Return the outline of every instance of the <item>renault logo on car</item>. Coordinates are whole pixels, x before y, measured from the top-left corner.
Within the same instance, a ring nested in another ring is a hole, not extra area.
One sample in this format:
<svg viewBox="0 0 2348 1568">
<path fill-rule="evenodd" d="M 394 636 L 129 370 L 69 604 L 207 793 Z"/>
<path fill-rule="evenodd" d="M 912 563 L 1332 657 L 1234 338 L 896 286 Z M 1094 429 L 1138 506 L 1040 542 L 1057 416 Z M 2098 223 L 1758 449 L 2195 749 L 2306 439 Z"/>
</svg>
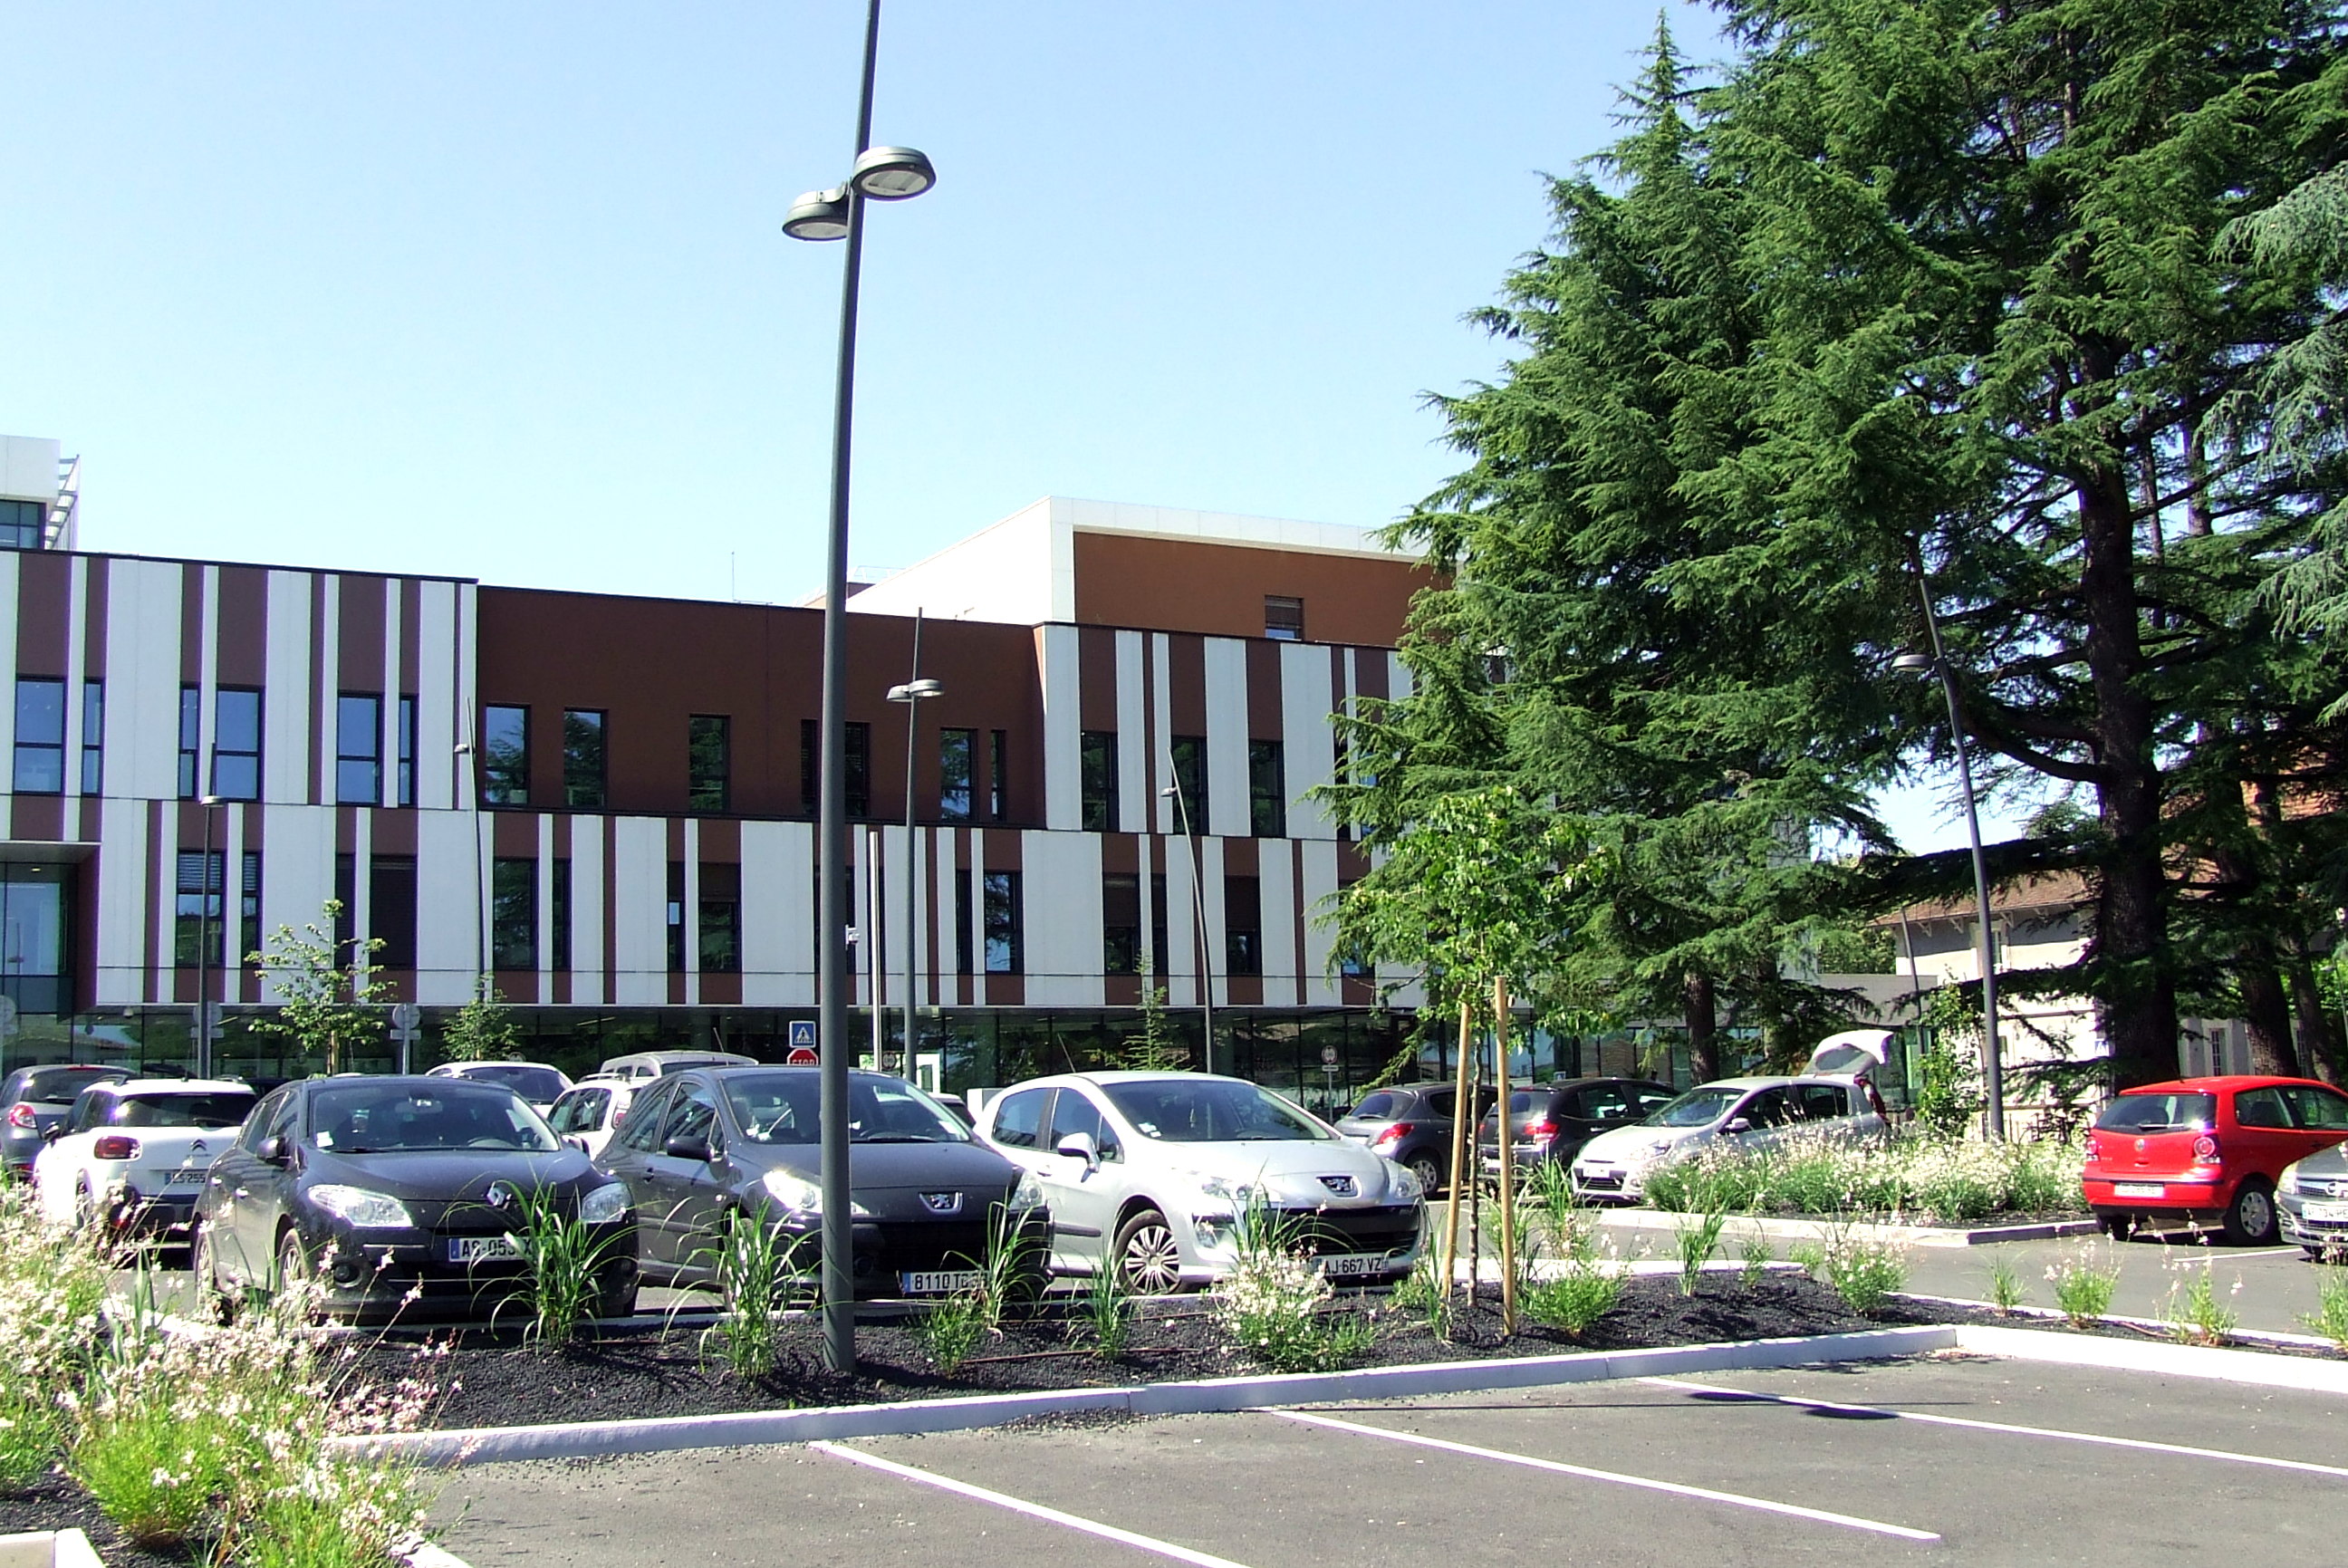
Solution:
<svg viewBox="0 0 2348 1568">
<path fill-rule="evenodd" d="M 520 1202 L 520 1194 L 512 1186 L 502 1181 L 491 1181 L 486 1191 L 485 1200 L 491 1208 L 502 1212 L 514 1206 Z"/>
</svg>

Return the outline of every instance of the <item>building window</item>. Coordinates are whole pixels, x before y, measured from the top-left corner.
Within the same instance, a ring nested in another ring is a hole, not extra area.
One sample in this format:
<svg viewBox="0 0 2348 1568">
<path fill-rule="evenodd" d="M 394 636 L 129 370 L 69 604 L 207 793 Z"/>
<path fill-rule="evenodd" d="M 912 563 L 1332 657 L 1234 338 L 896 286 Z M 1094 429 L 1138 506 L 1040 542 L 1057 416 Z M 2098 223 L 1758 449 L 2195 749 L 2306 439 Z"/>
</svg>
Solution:
<svg viewBox="0 0 2348 1568">
<path fill-rule="evenodd" d="M 563 773 L 565 806 L 574 809 L 597 810 L 606 805 L 607 787 L 606 712 L 602 710 L 565 710 L 563 717 Z"/>
<path fill-rule="evenodd" d="M 738 973 L 741 967 L 739 934 L 740 889 L 740 866 L 728 862 L 703 862 L 700 867 L 698 895 L 698 947 L 700 970 L 705 973 Z"/>
<path fill-rule="evenodd" d="M 376 949 L 371 962 L 388 970 L 414 970 L 417 963 L 417 865 L 414 856 L 372 856 L 369 881 L 369 935 L 382 944 Z"/>
<path fill-rule="evenodd" d="M 192 685 L 181 687 L 179 717 L 178 793 L 181 799 L 193 799 L 199 797 L 200 763 L 201 690 Z"/>
<path fill-rule="evenodd" d="M 1287 641 L 1302 641 L 1304 635 L 1303 602 L 1301 598 L 1277 595 L 1264 595 L 1264 634 L 1267 638 Z"/>
<path fill-rule="evenodd" d="M 571 969 L 572 861 L 565 857 L 552 861 L 551 882 L 551 967 L 558 972 Z"/>
<path fill-rule="evenodd" d="M 396 805 L 410 809 L 416 804 L 415 769 L 417 733 L 417 698 L 404 694 L 398 699 L 396 713 L 396 732 L 397 759 Z"/>
<path fill-rule="evenodd" d="M 967 821 L 972 814 L 976 731 L 966 728 L 946 728 L 940 731 L 940 768 L 939 818 L 948 821 Z"/>
<path fill-rule="evenodd" d="M 1177 831 L 1200 833 L 1207 831 L 1210 821 L 1207 764 L 1207 742 L 1203 737 L 1173 737 L 1170 748 L 1175 783 L 1178 790 L 1173 825 Z"/>
<path fill-rule="evenodd" d="M 18 550 L 37 550 L 42 547 L 46 524 L 45 508 L 41 502 L 17 500 L 0 500 L 0 548 Z"/>
<path fill-rule="evenodd" d="M 258 689 L 221 686 L 216 690 L 211 768 L 213 794 L 226 800 L 259 800 L 263 739 L 262 695 Z"/>
<path fill-rule="evenodd" d="M 498 970 L 531 970 L 537 968 L 537 862 L 534 858 L 501 857 L 493 860 L 491 876 L 491 967 Z"/>
<path fill-rule="evenodd" d="M 870 815 L 870 725 L 860 721 L 846 724 L 845 770 L 845 810 L 850 818 L 862 818 Z M 821 724 L 817 720 L 801 720 L 801 789 L 803 811 L 811 816 L 819 814 L 820 802 L 819 754 L 818 745 Z"/>
<path fill-rule="evenodd" d="M 688 748 L 687 810 L 697 812 L 725 812 L 730 810 L 730 721 L 726 716 L 695 715 L 688 720 Z"/>
<path fill-rule="evenodd" d="M 337 703 L 335 798 L 339 804 L 378 804 L 381 799 L 382 698 L 372 695 L 342 694 Z"/>
<path fill-rule="evenodd" d="M 983 917 L 986 972 L 992 974 L 1018 974 L 1023 972 L 1023 923 L 1021 872 L 989 871 L 983 876 Z"/>
<path fill-rule="evenodd" d="M 227 929 L 224 887 L 227 851 L 218 849 L 207 853 L 201 850 L 180 851 L 177 857 L 174 942 L 174 964 L 184 968 L 205 965 L 233 969 L 262 946 L 260 925 L 260 852 L 243 851 L 237 925 L 233 934 Z M 232 934 L 238 944 L 232 953 L 225 946 Z M 209 923 L 209 941 L 204 940 L 207 920 Z"/>
<path fill-rule="evenodd" d="M 973 881 L 971 872 L 966 868 L 958 868 L 954 873 L 954 885 L 956 890 L 954 931 L 957 974 L 967 975 L 973 972 L 974 956 L 973 933 Z"/>
<path fill-rule="evenodd" d="M 1285 808 L 1287 801 L 1284 777 L 1284 747 L 1280 740 L 1254 740 L 1250 742 L 1250 800 L 1251 834 L 1260 837 L 1285 837 Z"/>
<path fill-rule="evenodd" d="M 1103 876 L 1104 974 L 1117 975 L 1138 975 L 1140 971 L 1139 877 L 1130 873 L 1107 873 Z"/>
<path fill-rule="evenodd" d="M 1153 873 L 1150 878 L 1152 951 L 1151 954 L 1152 974 L 1161 977 L 1170 972 L 1168 881 L 1165 873 Z"/>
<path fill-rule="evenodd" d="M 1080 827 L 1086 831 L 1110 832 L 1118 830 L 1117 779 L 1117 737 L 1114 732 L 1086 731 L 1081 737 L 1080 795 L 1081 808 Z"/>
<path fill-rule="evenodd" d="M 1260 878 L 1253 877 L 1225 876 L 1223 920 L 1226 942 L 1226 974 L 1232 975 L 1251 976 L 1262 974 L 1262 945 Z"/>
<path fill-rule="evenodd" d="M 84 680 L 81 748 L 81 793 L 89 796 L 102 795 L 103 773 L 104 687 L 102 679 Z"/>
<path fill-rule="evenodd" d="M 14 1001 L 22 1013 L 51 1015 L 62 1018 L 72 1014 L 73 937 L 75 929 L 72 867 L 56 864 L 0 863 L 0 993 Z"/>
<path fill-rule="evenodd" d="M 1008 778 L 1008 742 L 1006 730 L 992 730 L 989 794 L 990 819 L 996 821 L 1009 820 Z"/>
<path fill-rule="evenodd" d="M 14 790 L 24 793 L 61 793 L 65 783 L 65 682 L 59 679 L 19 677 L 15 686 Z"/>
<path fill-rule="evenodd" d="M 491 706 L 484 708 L 480 749 L 483 804 L 499 807 L 517 807 L 528 805 L 530 789 L 530 709 L 523 706 Z"/>
</svg>

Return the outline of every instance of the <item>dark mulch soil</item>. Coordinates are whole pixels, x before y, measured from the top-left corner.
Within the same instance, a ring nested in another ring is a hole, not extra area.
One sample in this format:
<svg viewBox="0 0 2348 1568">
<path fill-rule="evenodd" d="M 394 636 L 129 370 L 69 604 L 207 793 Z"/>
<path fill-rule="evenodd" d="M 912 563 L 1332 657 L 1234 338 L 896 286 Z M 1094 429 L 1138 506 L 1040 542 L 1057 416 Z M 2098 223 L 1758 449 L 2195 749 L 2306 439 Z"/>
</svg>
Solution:
<svg viewBox="0 0 2348 1568">
<path fill-rule="evenodd" d="M 449 1428 L 673 1416 L 1231 1376 L 1268 1370 L 1231 1348 L 1200 1297 L 1144 1302 L 1126 1357 L 1108 1362 L 1087 1353 L 1082 1326 L 1056 1313 L 1007 1326 L 951 1376 L 940 1374 L 909 1323 L 866 1324 L 858 1332 L 862 1365 L 855 1377 L 834 1375 L 822 1367 L 819 1325 L 809 1318 L 787 1325 L 784 1364 L 756 1384 L 736 1378 L 718 1363 L 718 1344 L 692 1330 L 607 1340 L 562 1353 L 459 1339 L 428 1373 L 446 1390 L 434 1425 Z M 1748 1287 L 1731 1276 L 1708 1275 L 1695 1297 L 1682 1297 L 1673 1279 L 1635 1279 L 1617 1306 L 1579 1340 L 1528 1324 L 1512 1341 L 1501 1336 L 1497 1285 L 1488 1284 L 1473 1308 L 1456 1310 L 1450 1338 L 1436 1338 L 1420 1320 L 1366 1295 L 1349 1300 L 1345 1310 L 1374 1312 L 1381 1332 L 1374 1347 L 1354 1365 L 1377 1367 L 1846 1332 L 1894 1324 L 1942 1321 L 1946 1314 L 1930 1304 L 1902 1303 L 1870 1319 L 1851 1314 L 1828 1290 L 1801 1276 L 1775 1274 Z M 379 1377 L 397 1377 L 411 1365 L 414 1348 L 385 1343 L 358 1353 L 360 1367 Z"/>
<path fill-rule="evenodd" d="M 1918 1309 L 1931 1308 L 1929 1321 L 2035 1330 L 2054 1334 L 2113 1338 L 2139 1343 L 2185 1344 L 2166 1328 L 2100 1319 L 2078 1327 L 2063 1318 L 2030 1313 L 2001 1314 L 1990 1307 L 1969 1307 L 1944 1303 L 1907 1300 L 1902 1305 Z M 2266 1338 L 2252 1329 L 2232 1335 L 2222 1347 L 2321 1360 L 2348 1359 L 2342 1351 L 2330 1346 L 2308 1345 Z"/>
<path fill-rule="evenodd" d="M 180 1568 L 201 1560 L 191 1553 L 158 1553 L 139 1548 L 122 1536 L 100 1511 L 93 1499 L 76 1482 L 54 1474 L 22 1491 L 0 1490 L 0 1533 L 83 1529 L 107 1568 Z"/>
</svg>

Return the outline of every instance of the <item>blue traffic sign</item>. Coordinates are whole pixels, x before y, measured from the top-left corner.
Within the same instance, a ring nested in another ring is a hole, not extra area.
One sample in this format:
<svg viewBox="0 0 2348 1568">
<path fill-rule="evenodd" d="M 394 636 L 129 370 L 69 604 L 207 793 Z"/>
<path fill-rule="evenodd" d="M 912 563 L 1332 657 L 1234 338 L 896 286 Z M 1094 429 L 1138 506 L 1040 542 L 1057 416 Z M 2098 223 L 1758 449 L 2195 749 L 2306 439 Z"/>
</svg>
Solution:
<svg viewBox="0 0 2348 1568">
<path fill-rule="evenodd" d="M 794 1049 L 803 1048 L 813 1049 L 817 1043 L 817 1027 L 814 1020 L 794 1020 L 789 1023 L 788 1039 L 790 1047 Z"/>
</svg>

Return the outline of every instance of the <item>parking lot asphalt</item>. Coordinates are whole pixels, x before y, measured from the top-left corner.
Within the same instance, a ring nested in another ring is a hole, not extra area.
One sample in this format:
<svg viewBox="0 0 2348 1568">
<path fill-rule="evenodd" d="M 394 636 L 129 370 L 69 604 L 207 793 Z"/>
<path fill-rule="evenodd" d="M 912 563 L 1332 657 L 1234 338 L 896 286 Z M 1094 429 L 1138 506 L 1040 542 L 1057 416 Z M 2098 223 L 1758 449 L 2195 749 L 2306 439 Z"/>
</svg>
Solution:
<svg viewBox="0 0 2348 1568">
<path fill-rule="evenodd" d="M 434 1513 L 445 1547 L 476 1567 L 819 1563 L 860 1568 L 915 1562 L 1027 1568 L 1041 1561 L 1301 1568 L 1339 1559 L 1516 1565 L 1529 1560 L 1620 1564 L 1938 1562 L 2203 1564 L 2214 1550 L 2245 1562 L 2298 1561 L 2323 1553 L 2348 1531 L 2348 1401 L 2293 1392 L 1956 1357 L 1923 1360 L 1093 1425 L 1067 1423 L 834 1444 L 478 1467 L 448 1476 Z"/>
</svg>

